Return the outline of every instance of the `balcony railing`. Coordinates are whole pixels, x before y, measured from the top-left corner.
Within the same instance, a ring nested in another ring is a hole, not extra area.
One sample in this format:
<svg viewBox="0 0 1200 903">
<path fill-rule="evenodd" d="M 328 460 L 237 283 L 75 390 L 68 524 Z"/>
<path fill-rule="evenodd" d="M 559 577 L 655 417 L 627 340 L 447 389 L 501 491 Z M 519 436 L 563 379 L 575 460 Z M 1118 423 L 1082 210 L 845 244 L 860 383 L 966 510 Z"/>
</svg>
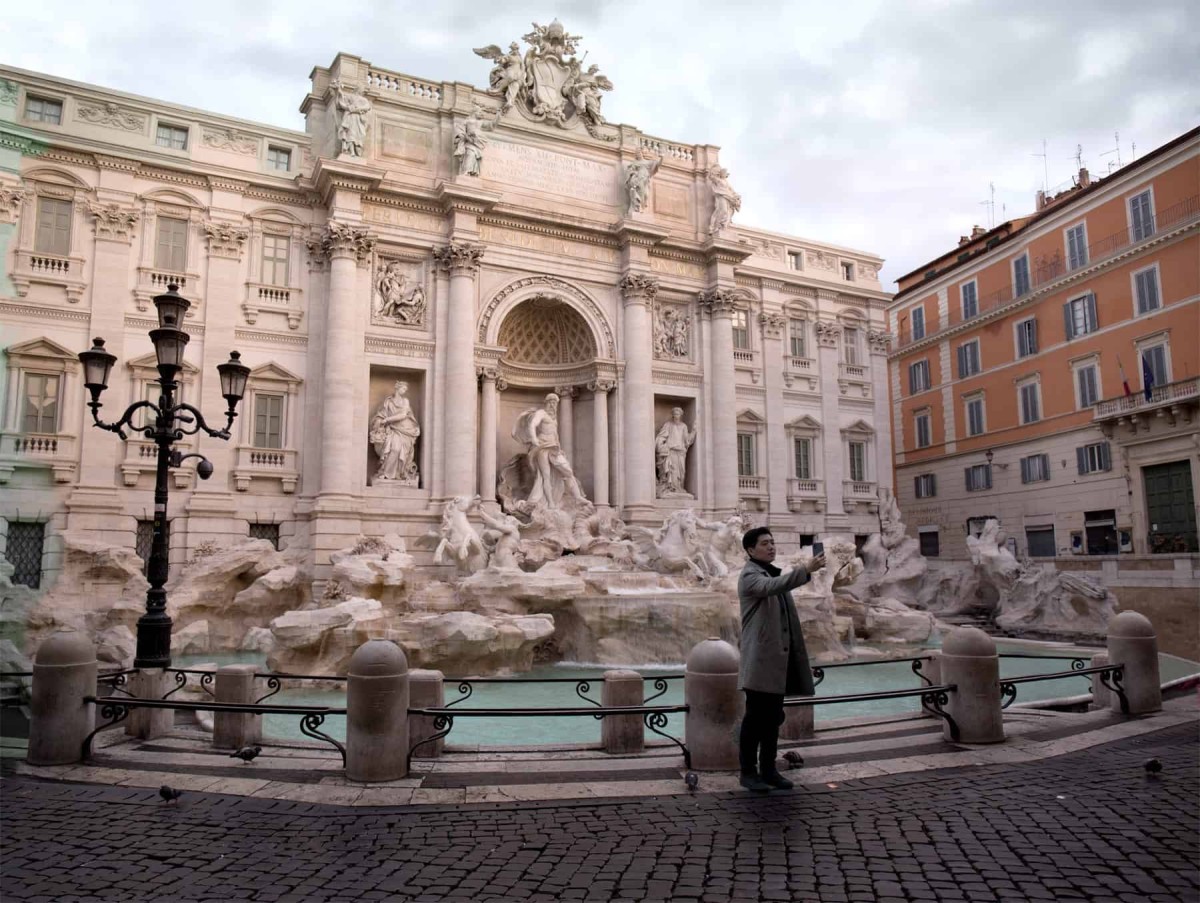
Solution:
<svg viewBox="0 0 1200 903">
<path fill-rule="evenodd" d="M 844 483 L 844 497 L 849 498 L 874 500 L 877 496 L 875 482 L 865 481 L 846 480 Z"/>
<path fill-rule="evenodd" d="M 764 478 L 756 475 L 752 476 L 742 475 L 738 477 L 739 490 L 746 492 L 755 493 L 762 492 L 763 482 Z"/>
<path fill-rule="evenodd" d="M 120 465 L 123 483 L 128 487 L 136 486 L 142 473 L 154 473 L 157 467 L 157 445 L 150 440 L 132 438 L 125 441 L 125 456 Z M 171 469 L 174 488 L 185 489 L 191 485 L 194 468 L 185 467 Z M 179 442 L 175 445 L 185 454 L 195 451 L 195 439 L 185 442 Z"/>
<path fill-rule="evenodd" d="M 805 357 L 787 356 L 786 361 L 787 368 L 793 371 L 807 373 L 812 371 L 814 364 L 813 360 Z"/>
<path fill-rule="evenodd" d="M 84 291 L 84 260 L 80 257 L 37 253 L 27 250 L 18 250 L 11 278 L 18 297 L 26 297 L 32 284 L 44 284 L 60 286 L 65 289 L 67 300 L 73 304 L 81 301 Z"/>
<path fill-rule="evenodd" d="M 275 449 L 246 446 L 238 446 L 236 450 L 236 461 L 233 471 L 235 486 L 238 491 L 248 491 L 252 479 L 271 479 L 279 481 L 284 492 L 289 494 L 295 491 L 299 479 L 298 460 L 298 450 L 286 448 Z"/>
<path fill-rule="evenodd" d="M 824 481 L 820 480 L 793 477 L 788 479 L 788 492 L 787 499 L 789 510 L 794 511 L 809 510 L 819 512 L 823 510 L 825 501 Z"/>
<path fill-rule="evenodd" d="M 246 322 L 253 326 L 263 312 L 286 315 L 288 326 L 291 330 L 299 329 L 304 313 L 301 303 L 302 291 L 298 288 L 254 282 L 247 283 L 246 296 L 242 306 Z"/>
<path fill-rule="evenodd" d="M 196 316 L 203 296 L 199 285 L 200 281 L 199 275 L 195 273 L 176 272 L 156 267 L 138 267 L 137 285 L 134 290 L 135 301 L 139 312 L 150 310 L 152 297 L 167 291 L 168 286 L 173 284 L 192 301 L 192 306 L 185 315 L 189 319 Z"/>
<path fill-rule="evenodd" d="M 1094 420 L 1099 421 L 1126 416 L 1188 401 L 1200 401 L 1200 376 L 1196 376 L 1151 388 L 1150 399 L 1146 398 L 1144 391 L 1139 391 L 1127 396 L 1119 396 L 1098 402 L 1094 409 Z"/>
<path fill-rule="evenodd" d="M 16 468 L 51 468 L 56 482 L 69 482 L 73 477 L 76 469 L 77 443 L 76 437 L 72 435 L 45 433 L 22 433 L 6 432 L 0 434 L 0 483 L 6 483 Z"/>
<path fill-rule="evenodd" d="M 866 366 L 852 363 L 840 363 L 840 374 L 842 378 L 854 381 L 867 381 L 867 370 Z"/>
<path fill-rule="evenodd" d="M 1089 266 L 1095 265 L 1149 240 L 1162 231 L 1182 226 L 1200 218 L 1200 195 L 1196 195 L 1155 214 L 1148 234 L 1135 236 L 1133 228 L 1125 229 L 1089 245 L 1081 260 L 1073 266 L 1060 255 L 1033 268 L 1030 288 L 1018 296 L 1010 285 L 979 298 L 973 316 L 963 318 L 961 304 L 950 303 L 948 323 L 935 330 L 926 330 L 922 338 L 914 337 L 910 329 L 900 332 L 896 348 L 901 349 L 918 341 L 930 339 L 972 320 L 976 320 L 1040 291 L 1046 286 Z"/>
</svg>

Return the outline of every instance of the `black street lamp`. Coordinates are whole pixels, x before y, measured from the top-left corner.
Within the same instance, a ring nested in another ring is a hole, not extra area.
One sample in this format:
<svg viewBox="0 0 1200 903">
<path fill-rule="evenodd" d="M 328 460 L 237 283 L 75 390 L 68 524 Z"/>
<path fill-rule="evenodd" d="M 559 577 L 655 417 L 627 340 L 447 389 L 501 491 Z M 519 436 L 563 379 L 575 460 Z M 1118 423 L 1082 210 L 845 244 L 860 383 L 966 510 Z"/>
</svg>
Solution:
<svg viewBox="0 0 1200 903">
<path fill-rule="evenodd" d="M 222 394 L 228 403 L 226 428 L 218 430 L 210 429 L 199 410 L 187 403 L 175 403 L 176 377 L 183 365 L 184 351 L 191 336 L 180 327 L 191 302 L 179 295 L 177 285 L 169 285 L 167 292 L 154 298 L 160 326 L 149 333 L 155 348 L 161 393 L 158 404 L 143 400 L 131 404 L 115 424 L 99 420 L 100 395 L 107 387 L 109 375 L 116 357 L 104 349 L 104 339 L 95 337 L 92 349 L 79 354 L 95 426 L 114 432 L 126 440 L 125 426 L 158 444 L 152 544 L 147 571 L 150 587 L 147 593 L 146 611 L 137 622 L 137 648 L 134 664 L 136 668 L 165 668 L 169 666 L 172 621 L 166 611 L 166 584 L 169 566 L 169 541 L 167 533 L 168 468 L 181 466 L 186 458 L 198 458 L 197 474 L 204 480 L 213 474 L 213 465 L 199 453 L 184 454 L 171 446 L 178 440 L 200 432 L 228 441 L 237 406 L 244 394 L 250 368 L 240 362 L 238 351 L 231 351 L 230 360 L 218 366 Z M 142 407 L 152 409 L 155 416 L 152 426 L 135 426 L 132 418 Z"/>
</svg>

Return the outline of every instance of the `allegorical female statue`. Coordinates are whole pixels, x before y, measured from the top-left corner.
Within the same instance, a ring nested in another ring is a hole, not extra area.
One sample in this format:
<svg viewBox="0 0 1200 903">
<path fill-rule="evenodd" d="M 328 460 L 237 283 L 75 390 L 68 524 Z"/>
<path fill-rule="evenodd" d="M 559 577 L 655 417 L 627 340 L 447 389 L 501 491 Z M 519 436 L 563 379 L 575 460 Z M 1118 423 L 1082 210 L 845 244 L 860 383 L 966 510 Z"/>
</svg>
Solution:
<svg viewBox="0 0 1200 903">
<path fill-rule="evenodd" d="M 419 471 L 415 461 L 415 444 L 422 431 L 407 399 L 408 385 L 405 381 L 396 381 L 392 395 L 386 398 L 376 410 L 370 422 L 369 439 L 379 459 L 379 465 L 372 482 L 398 482 L 404 485 L 417 486 L 419 481 Z"/>
<path fill-rule="evenodd" d="M 688 450 L 696 438 L 696 430 L 687 426 L 682 420 L 683 410 L 676 406 L 672 411 L 671 420 L 665 421 L 656 437 L 655 449 L 658 468 L 658 498 L 679 497 L 693 497 L 684 487 L 686 471 L 686 457 Z"/>
</svg>

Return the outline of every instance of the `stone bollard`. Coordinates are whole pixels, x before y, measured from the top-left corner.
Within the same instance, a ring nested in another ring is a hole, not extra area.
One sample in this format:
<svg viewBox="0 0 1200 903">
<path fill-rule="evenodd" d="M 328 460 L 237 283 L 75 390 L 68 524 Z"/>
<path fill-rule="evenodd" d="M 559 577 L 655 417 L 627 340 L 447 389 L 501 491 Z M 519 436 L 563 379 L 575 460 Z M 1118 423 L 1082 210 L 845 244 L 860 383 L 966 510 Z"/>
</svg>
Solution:
<svg viewBox="0 0 1200 903">
<path fill-rule="evenodd" d="M 979 628 L 962 627 L 952 630 L 943 642 L 941 660 L 941 679 L 943 684 L 956 685 L 957 689 L 948 693 L 949 701 L 945 708 L 958 725 L 960 735 L 957 742 L 977 744 L 1000 742 L 1005 739 L 999 682 L 999 661 L 994 640 Z M 943 731 L 945 739 L 952 739 L 949 724 L 945 722 Z"/>
<path fill-rule="evenodd" d="M 84 696 L 95 695 L 98 665 L 94 645 L 81 633 L 71 631 L 54 634 L 41 644 L 35 656 L 33 664 L 30 735 L 26 760 L 33 765 L 58 765 L 79 763 L 82 758 L 82 743 L 94 727 L 95 705 L 83 702 Z"/>
<path fill-rule="evenodd" d="M 1109 688 L 1103 684 L 1099 674 L 1091 674 L 1091 681 L 1093 704 L 1094 709 L 1105 709 L 1110 707 L 1114 696 Z M 1105 667 L 1109 665 L 1109 657 L 1107 653 L 1098 653 L 1091 656 L 1090 667 Z"/>
<path fill-rule="evenodd" d="M 684 700 L 689 707 L 685 721 L 685 741 L 690 752 L 692 768 L 699 770 L 735 770 L 739 768 L 737 733 L 744 708 L 742 695 L 738 688 L 739 653 L 733 646 L 717 638 L 710 638 L 697 644 L 688 655 L 685 671 Z"/>
<path fill-rule="evenodd" d="M 352 781 L 371 782 L 396 780 L 407 776 L 409 681 L 406 656 L 396 643 L 385 640 L 369 640 L 353 654 L 348 667 L 347 711 L 346 776 Z"/>
<path fill-rule="evenodd" d="M 604 751 L 611 754 L 643 752 L 644 748 L 644 725 L 642 715 L 621 716 L 609 715 L 601 720 L 601 740 Z M 641 706 L 644 698 L 644 680 L 638 672 L 630 670 L 610 670 L 605 672 L 601 700 L 603 707 Z"/>
<path fill-rule="evenodd" d="M 243 713 L 215 712 L 214 717 L 213 747 L 236 749 L 261 742 L 262 737 L 262 715 Z M 230 703 L 244 705 L 254 704 L 258 697 L 255 675 L 258 666 L 250 664 L 237 664 L 219 667 L 215 681 L 215 701 L 219 703 Z"/>
<path fill-rule="evenodd" d="M 1118 613 L 1109 621 L 1107 647 L 1110 664 L 1123 666 L 1122 686 L 1128 700 L 1129 714 L 1134 715 L 1160 711 L 1162 707 L 1161 683 L 1156 635 L 1152 624 L 1144 615 L 1131 610 Z M 1120 700 L 1114 692 L 1111 699 L 1112 710 L 1120 711 Z"/>
<path fill-rule="evenodd" d="M 929 685 L 918 676 L 918 682 L 920 686 L 939 685 L 943 684 L 942 675 L 941 650 L 931 650 L 927 653 L 931 659 L 922 663 L 921 674 L 929 681 Z M 925 717 L 937 717 L 922 707 L 921 711 Z"/>
<path fill-rule="evenodd" d="M 175 711 L 167 708 L 131 708 L 126 723 L 125 734 L 142 739 L 152 739 L 166 735 L 173 728 Z M 129 676 L 127 690 L 132 697 L 143 699 L 161 699 L 176 686 L 173 674 L 169 679 L 165 669 L 140 669 L 138 672 Z M 111 695 L 123 695 L 116 693 Z"/>
<path fill-rule="evenodd" d="M 409 682 L 410 708 L 440 708 L 444 706 L 444 673 L 438 670 L 413 669 L 409 673 Z M 434 727 L 434 717 L 410 715 L 408 728 L 409 732 L 409 748 L 415 748 L 420 741 L 439 733 Z M 443 738 L 422 746 L 414 754 L 415 758 L 438 758 L 443 754 L 445 742 Z"/>
</svg>

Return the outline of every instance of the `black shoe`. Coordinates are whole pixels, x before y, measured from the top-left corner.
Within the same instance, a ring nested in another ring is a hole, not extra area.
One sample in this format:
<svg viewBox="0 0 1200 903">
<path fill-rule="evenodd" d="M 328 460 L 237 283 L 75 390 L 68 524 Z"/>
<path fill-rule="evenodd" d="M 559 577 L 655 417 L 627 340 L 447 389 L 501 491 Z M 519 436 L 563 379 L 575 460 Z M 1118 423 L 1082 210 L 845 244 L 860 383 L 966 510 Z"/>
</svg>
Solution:
<svg viewBox="0 0 1200 903">
<path fill-rule="evenodd" d="M 743 787 L 752 792 L 759 793 L 768 793 L 771 789 L 771 785 L 761 780 L 757 771 L 753 772 L 742 772 L 740 778 L 740 782 Z"/>
<path fill-rule="evenodd" d="M 784 777 L 777 771 L 764 771 L 761 776 L 761 781 L 773 788 L 784 790 L 788 790 L 793 789 L 794 785 L 791 781 Z"/>
</svg>

